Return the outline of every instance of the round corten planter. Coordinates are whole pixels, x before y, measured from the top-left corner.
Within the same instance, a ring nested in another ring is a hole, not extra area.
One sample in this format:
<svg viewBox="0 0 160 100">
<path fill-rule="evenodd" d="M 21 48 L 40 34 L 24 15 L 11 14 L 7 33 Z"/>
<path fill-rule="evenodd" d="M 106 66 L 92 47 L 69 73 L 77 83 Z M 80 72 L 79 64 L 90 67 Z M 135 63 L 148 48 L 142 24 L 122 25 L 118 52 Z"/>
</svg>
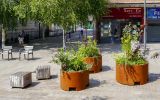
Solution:
<svg viewBox="0 0 160 100">
<path fill-rule="evenodd" d="M 136 65 L 132 66 L 126 65 L 116 64 L 116 78 L 117 82 L 118 82 L 125 85 L 142 85 L 147 83 L 148 81 L 148 64 L 140 65 Z"/>
<path fill-rule="evenodd" d="M 84 62 L 88 64 L 91 64 L 93 66 L 88 70 L 92 73 L 97 73 L 101 71 L 102 69 L 102 56 L 100 55 L 97 57 L 86 57 L 84 58 Z"/>
<path fill-rule="evenodd" d="M 60 85 L 63 90 L 67 91 L 74 90 L 79 91 L 85 89 L 89 84 L 89 71 L 74 72 L 70 72 L 62 71 L 61 69 L 60 78 Z"/>
</svg>

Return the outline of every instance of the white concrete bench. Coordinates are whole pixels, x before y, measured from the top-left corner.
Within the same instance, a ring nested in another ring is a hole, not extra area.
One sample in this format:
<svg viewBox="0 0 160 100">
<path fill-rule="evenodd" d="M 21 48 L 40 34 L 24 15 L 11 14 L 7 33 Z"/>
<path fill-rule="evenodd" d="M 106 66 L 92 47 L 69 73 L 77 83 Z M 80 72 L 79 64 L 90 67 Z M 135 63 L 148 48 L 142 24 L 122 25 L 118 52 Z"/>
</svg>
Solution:
<svg viewBox="0 0 160 100">
<path fill-rule="evenodd" d="M 12 74 L 10 77 L 10 83 L 11 87 L 16 87 L 23 88 L 31 84 L 32 82 L 32 77 L 31 72 L 19 72 Z"/>
</svg>

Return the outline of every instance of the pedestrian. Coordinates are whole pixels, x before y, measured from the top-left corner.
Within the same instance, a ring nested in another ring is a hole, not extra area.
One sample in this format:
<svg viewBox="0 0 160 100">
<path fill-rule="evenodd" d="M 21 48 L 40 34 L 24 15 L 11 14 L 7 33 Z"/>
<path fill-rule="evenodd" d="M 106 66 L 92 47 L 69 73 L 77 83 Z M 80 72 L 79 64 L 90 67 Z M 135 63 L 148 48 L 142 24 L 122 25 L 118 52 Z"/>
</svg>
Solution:
<svg viewBox="0 0 160 100">
<path fill-rule="evenodd" d="M 83 40 L 83 28 L 81 28 L 80 35 L 82 42 Z"/>
<path fill-rule="evenodd" d="M 22 31 L 18 36 L 19 44 L 22 46 L 24 43 L 24 30 L 22 30 Z"/>
<path fill-rule="evenodd" d="M 114 39 L 115 29 L 113 24 L 112 22 L 110 28 L 111 26 L 111 43 L 114 44 Z"/>
<path fill-rule="evenodd" d="M 66 41 L 70 41 L 71 39 L 71 32 L 70 30 L 67 34 L 66 39 L 67 37 Z"/>
<path fill-rule="evenodd" d="M 118 33 L 116 32 L 118 32 L 117 27 L 117 25 L 114 30 L 114 37 L 117 37 Z"/>
</svg>

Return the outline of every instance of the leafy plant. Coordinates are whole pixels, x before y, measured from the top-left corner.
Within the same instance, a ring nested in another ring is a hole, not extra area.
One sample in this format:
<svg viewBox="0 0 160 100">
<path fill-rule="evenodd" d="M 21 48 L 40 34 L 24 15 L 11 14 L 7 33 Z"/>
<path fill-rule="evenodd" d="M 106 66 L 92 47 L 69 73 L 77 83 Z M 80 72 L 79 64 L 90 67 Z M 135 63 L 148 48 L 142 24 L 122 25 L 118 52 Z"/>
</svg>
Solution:
<svg viewBox="0 0 160 100">
<path fill-rule="evenodd" d="M 124 53 L 119 53 L 121 54 L 117 54 L 115 57 L 117 65 L 118 64 L 123 64 L 132 65 L 130 66 L 135 65 L 142 65 L 147 63 L 146 59 L 141 56 L 133 57 L 135 58 L 130 59 L 127 57 L 126 56 Z"/>
<path fill-rule="evenodd" d="M 64 51 L 64 49 L 59 49 L 58 52 L 53 59 L 53 62 L 61 65 L 63 71 L 70 71 L 68 72 L 73 71 L 79 71 L 88 70 L 90 67 L 90 65 L 88 65 L 83 62 L 83 58 L 81 54 L 79 54 L 75 51 L 74 50 L 70 50 Z"/>
<path fill-rule="evenodd" d="M 135 25 L 133 25 L 129 24 L 131 25 L 126 25 L 124 29 L 123 30 L 123 37 L 121 38 L 122 46 L 122 51 L 123 53 L 116 55 L 116 63 L 121 64 L 133 65 L 137 65 L 146 64 L 147 62 L 143 55 L 142 54 L 142 50 L 141 52 L 140 47 L 139 38 L 142 31 L 142 30 Z"/>
<path fill-rule="evenodd" d="M 88 44 L 81 44 L 79 47 L 78 53 L 82 55 L 84 57 L 95 57 L 99 56 L 99 49 L 97 48 L 97 44 L 95 40 L 93 42 L 90 38 L 88 41 Z"/>
</svg>

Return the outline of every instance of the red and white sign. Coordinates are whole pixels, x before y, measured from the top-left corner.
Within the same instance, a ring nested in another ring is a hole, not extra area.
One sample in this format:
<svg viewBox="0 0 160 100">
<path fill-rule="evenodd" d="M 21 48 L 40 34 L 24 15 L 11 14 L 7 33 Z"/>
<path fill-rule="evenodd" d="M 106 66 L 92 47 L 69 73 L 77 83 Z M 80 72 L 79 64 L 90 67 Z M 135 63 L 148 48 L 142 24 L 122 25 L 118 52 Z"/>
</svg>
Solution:
<svg viewBox="0 0 160 100">
<path fill-rule="evenodd" d="M 123 19 L 136 18 L 143 18 L 144 16 L 144 12 L 143 8 L 139 7 L 132 8 L 128 7 L 130 8 L 111 8 L 109 9 L 109 13 L 102 17 L 105 18 L 119 19 Z"/>
</svg>

